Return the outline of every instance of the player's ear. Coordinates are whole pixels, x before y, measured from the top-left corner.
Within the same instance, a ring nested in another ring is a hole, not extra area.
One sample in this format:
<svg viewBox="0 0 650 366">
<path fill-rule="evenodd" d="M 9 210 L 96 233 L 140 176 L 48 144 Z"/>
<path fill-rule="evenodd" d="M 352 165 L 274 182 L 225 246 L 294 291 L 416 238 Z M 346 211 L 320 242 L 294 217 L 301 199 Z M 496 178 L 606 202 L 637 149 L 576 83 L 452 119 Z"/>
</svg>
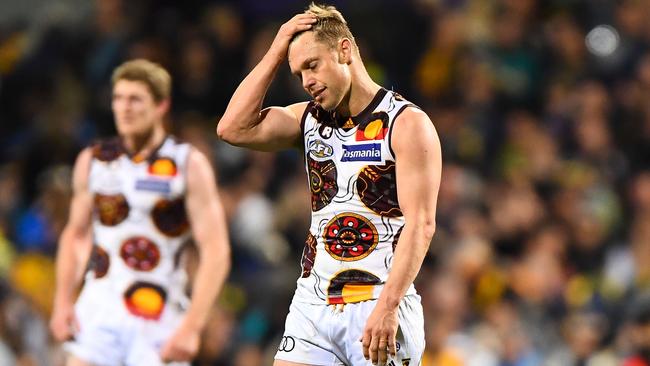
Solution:
<svg viewBox="0 0 650 366">
<path fill-rule="evenodd" d="M 169 111 L 170 107 L 170 100 L 171 99 L 167 98 L 158 103 L 157 108 L 158 112 L 160 115 L 164 115 Z"/>
<path fill-rule="evenodd" d="M 342 38 L 338 43 L 339 62 L 343 64 L 350 64 L 350 63 L 352 59 L 352 45 L 351 41 L 347 38 Z"/>
</svg>

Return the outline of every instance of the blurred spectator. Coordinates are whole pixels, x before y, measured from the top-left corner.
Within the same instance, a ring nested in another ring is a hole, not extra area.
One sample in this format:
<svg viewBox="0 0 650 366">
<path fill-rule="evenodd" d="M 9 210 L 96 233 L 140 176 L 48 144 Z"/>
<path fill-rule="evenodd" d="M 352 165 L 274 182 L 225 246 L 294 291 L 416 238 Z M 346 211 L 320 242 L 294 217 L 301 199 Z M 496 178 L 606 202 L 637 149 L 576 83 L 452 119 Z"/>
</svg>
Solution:
<svg viewBox="0 0 650 366">
<path fill-rule="evenodd" d="M 631 336 L 631 340 L 633 351 L 631 355 L 624 360 L 623 366 L 646 366 L 650 365 L 650 299 L 647 292 L 637 298 L 633 302 L 630 310 Z"/>
</svg>

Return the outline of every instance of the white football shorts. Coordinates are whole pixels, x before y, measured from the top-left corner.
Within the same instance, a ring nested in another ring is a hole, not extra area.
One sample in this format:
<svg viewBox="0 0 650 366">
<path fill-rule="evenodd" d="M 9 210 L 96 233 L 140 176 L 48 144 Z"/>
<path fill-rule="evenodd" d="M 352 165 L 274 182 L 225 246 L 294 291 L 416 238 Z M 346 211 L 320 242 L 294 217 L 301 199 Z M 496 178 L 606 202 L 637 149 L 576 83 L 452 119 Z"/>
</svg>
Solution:
<svg viewBox="0 0 650 366">
<path fill-rule="evenodd" d="M 149 320 L 130 314 L 122 303 L 122 298 L 117 299 L 112 296 L 107 296 L 107 292 L 99 286 L 87 286 L 83 290 L 75 306 L 75 310 L 80 329 L 73 340 L 65 343 L 64 348 L 67 352 L 82 360 L 98 366 L 124 366 L 146 365 L 157 366 L 162 365 L 189 366 L 189 363 L 163 363 L 159 357 L 159 353 L 166 340 L 170 337 L 181 319 L 182 313 L 167 305 L 158 320 Z"/>
<path fill-rule="evenodd" d="M 364 358 L 360 340 L 368 317 L 376 305 L 376 299 L 357 303 L 345 304 L 342 308 L 331 305 L 317 305 L 292 301 L 285 325 L 285 330 L 274 359 L 317 366 L 344 366 L 372 365 L 371 361 Z M 425 346 L 423 311 L 419 295 L 406 295 L 398 307 L 399 326 L 396 338 L 397 355 L 393 358 L 389 355 L 387 366 L 419 366 Z"/>
</svg>

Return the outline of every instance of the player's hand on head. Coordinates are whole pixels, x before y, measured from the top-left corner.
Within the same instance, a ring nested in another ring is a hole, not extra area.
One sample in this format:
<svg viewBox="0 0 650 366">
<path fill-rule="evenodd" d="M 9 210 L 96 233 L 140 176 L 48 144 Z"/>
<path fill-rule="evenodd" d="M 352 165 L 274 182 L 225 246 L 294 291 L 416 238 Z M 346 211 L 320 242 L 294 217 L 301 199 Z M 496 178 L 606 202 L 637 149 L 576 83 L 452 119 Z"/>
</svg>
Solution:
<svg viewBox="0 0 650 366">
<path fill-rule="evenodd" d="M 75 313 L 73 304 L 69 304 L 65 304 L 55 305 L 52 314 L 49 325 L 51 333 L 57 341 L 61 342 L 73 339 L 75 333 L 79 331 L 79 325 Z"/>
<path fill-rule="evenodd" d="M 364 357 L 369 360 L 374 364 L 382 365 L 386 365 L 389 355 L 394 357 L 396 354 L 396 335 L 399 323 L 396 309 L 388 309 L 378 304 L 368 318 L 364 331 L 360 340 L 362 344 Z"/>
<path fill-rule="evenodd" d="M 311 29 L 313 25 L 317 22 L 317 18 L 313 14 L 301 13 L 293 17 L 281 26 L 275 38 L 271 47 L 275 49 L 282 54 L 286 54 L 290 42 L 293 36 L 297 33 Z"/>
<path fill-rule="evenodd" d="M 200 331 L 183 325 L 181 324 L 163 346 L 159 354 L 163 362 L 175 362 L 192 361 L 198 352 L 200 344 Z"/>
</svg>

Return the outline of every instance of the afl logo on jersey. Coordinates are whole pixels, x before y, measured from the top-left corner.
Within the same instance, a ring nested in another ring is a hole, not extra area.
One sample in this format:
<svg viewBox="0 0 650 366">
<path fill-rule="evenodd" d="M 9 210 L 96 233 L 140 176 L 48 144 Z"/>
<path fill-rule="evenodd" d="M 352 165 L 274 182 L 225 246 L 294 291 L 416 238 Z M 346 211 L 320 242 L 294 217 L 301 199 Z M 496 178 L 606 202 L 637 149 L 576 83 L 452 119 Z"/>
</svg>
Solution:
<svg viewBox="0 0 650 366">
<path fill-rule="evenodd" d="M 314 140 L 309 143 L 309 151 L 312 156 L 316 158 L 327 158 L 333 156 L 333 149 L 330 145 L 325 143 L 321 140 Z"/>
</svg>

